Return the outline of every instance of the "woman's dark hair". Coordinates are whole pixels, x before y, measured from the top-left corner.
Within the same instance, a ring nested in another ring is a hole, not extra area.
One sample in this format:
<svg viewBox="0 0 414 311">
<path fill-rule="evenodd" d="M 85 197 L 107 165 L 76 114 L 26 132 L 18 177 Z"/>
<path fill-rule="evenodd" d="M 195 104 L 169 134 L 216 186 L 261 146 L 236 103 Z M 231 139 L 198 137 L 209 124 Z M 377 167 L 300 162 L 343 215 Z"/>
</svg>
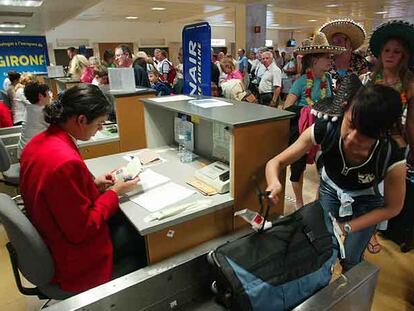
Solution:
<svg viewBox="0 0 414 311">
<path fill-rule="evenodd" d="M 27 100 L 32 104 L 37 104 L 39 100 L 39 94 L 40 94 L 45 97 L 46 97 L 48 90 L 49 92 L 49 88 L 47 84 L 36 82 L 30 82 L 24 86 L 24 94 Z"/>
<path fill-rule="evenodd" d="M 109 50 L 105 50 L 103 56 L 104 61 L 107 62 L 108 62 L 109 59 L 114 57 L 115 55 L 113 51 L 114 50 L 107 49 Z"/>
<path fill-rule="evenodd" d="M 68 89 L 60 95 L 58 100 L 44 108 L 45 121 L 51 124 L 61 124 L 67 121 L 70 117 L 74 116 L 85 115 L 89 123 L 101 116 L 108 115 L 111 110 L 111 106 L 106 97 L 97 86 L 90 84 L 81 84 Z"/>
<path fill-rule="evenodd" d="M 358 91 L 354 98 L 350 107 L 352 110 L 352 126 L 362 134 L 375 139 L 382 137 L 388 134 L 392 127 L 400 122 L 402 113 L 402 106 L 400 94 L 391 87 L 380 85 L 375 85 L 364 88 L 363 87 Z"/>
<path fill-rule="evenodd" d="M 305 74 L 307 69 L 311 69 L 312 67 L 312 63 L 315 58 L 317 58 L 317 59 L 322 57 L 326 54 L 324 53 L 315 53 L 311 54 L 307 54 L 303 56 L 301 62 L 302 62 L 302 66 L 301 75 Z"/>
<path fill-rule="evenodd" d="M 13 83 L 18 80 L 20 79 L 21 75 L 21 74 L 15 71 L 9 71 L 8 73 L 8 77 L 11 83 Z"/>
</svg>

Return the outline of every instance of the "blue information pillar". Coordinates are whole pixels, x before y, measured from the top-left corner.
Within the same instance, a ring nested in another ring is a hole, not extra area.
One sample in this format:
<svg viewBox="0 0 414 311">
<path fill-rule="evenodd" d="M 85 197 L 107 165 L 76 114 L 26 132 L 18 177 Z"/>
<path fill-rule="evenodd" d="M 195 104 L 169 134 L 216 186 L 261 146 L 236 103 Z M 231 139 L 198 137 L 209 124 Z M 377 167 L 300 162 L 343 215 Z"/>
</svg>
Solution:
<svg viewBox="0 0 414 311">
<path fill-rule="evenodd" d="M 183 51 L 183 60 L 184 84 L 183 93 L 190 95 L 204 95 L 211 96 L 211 30 L 210 25 L 206 22 L 202 23 L 199 23 L 185 26 L 182 33 Z"/>
</svg>

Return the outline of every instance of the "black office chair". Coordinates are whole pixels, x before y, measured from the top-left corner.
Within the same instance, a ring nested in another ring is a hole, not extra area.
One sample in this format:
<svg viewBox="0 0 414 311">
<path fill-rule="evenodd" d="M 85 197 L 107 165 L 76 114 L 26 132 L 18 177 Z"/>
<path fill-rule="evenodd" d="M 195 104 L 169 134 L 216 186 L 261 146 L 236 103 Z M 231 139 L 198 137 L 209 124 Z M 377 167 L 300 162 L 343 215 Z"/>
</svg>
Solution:
<svg viewBox="0 0 414 311">
<path fill-rule="evenodd" d="M 19 163 L 11 164 L 11 159 L 6 147 L 1 139 L 0 140 L 0 173 L 1 171 L 3 175 L 3 179 L 2 181 L 9 185 L 15 186 L 18 187 L 19 183 L 19 177 L 20 165 Z"/>
<path fill-rule="evenodd" d="M 50 283 L 54 274 L 54 263 L 49 250 L 42 239 L 38 232 L 26 216 L 22 212 L 8 194 L 0 193 L 0 220 L 5 228 L 9 241 L 6 245 L 10 258 L 17 287 L 22 294 L 27 295 L 34 295 L 41 299 L 51 299 L 62 300 L 74 295 L 74 293 L 64 292 L 59 286 Z M 36 287 L 32 288 L 23 287 L 19 271 L 23 274 L 24 277 Z"/>
</svg>

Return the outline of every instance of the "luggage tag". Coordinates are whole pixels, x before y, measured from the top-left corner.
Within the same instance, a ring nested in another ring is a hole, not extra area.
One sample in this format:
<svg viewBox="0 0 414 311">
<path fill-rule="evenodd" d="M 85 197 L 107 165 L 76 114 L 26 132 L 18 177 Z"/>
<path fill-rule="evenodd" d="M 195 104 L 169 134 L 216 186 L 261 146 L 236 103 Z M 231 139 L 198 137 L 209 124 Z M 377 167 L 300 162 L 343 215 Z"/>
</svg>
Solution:
<svg viewBox="0 0 414 311">
<path fill-rule="evenodd" d="M 329 216 L 332 222 L 334 235 L 338 242 L 340 250 L 340 253 L 341 259 L 344 259 L 346 255 L 345 253 L 344 242 L 345 237 L 344 236 L 341 229 L 338 224 L 336 219 L 329 211 Z"/>
</svg>

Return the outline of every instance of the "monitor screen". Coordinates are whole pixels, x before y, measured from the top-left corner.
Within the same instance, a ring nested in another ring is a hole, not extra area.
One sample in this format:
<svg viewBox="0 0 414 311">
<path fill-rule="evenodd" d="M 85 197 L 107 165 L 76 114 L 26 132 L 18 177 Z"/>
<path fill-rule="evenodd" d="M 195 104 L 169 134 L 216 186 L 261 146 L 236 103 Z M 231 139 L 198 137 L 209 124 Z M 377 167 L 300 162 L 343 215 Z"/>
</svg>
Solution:
<svg viewBox="0 0 414 311">
<path fill-rule="evenodd" d="M 296 47 L 296 43 L 297 44 L 295 39 L 290 39 L 287 41 L 287 45 L 285 46 L 290 47 Z"/>
</svg>

